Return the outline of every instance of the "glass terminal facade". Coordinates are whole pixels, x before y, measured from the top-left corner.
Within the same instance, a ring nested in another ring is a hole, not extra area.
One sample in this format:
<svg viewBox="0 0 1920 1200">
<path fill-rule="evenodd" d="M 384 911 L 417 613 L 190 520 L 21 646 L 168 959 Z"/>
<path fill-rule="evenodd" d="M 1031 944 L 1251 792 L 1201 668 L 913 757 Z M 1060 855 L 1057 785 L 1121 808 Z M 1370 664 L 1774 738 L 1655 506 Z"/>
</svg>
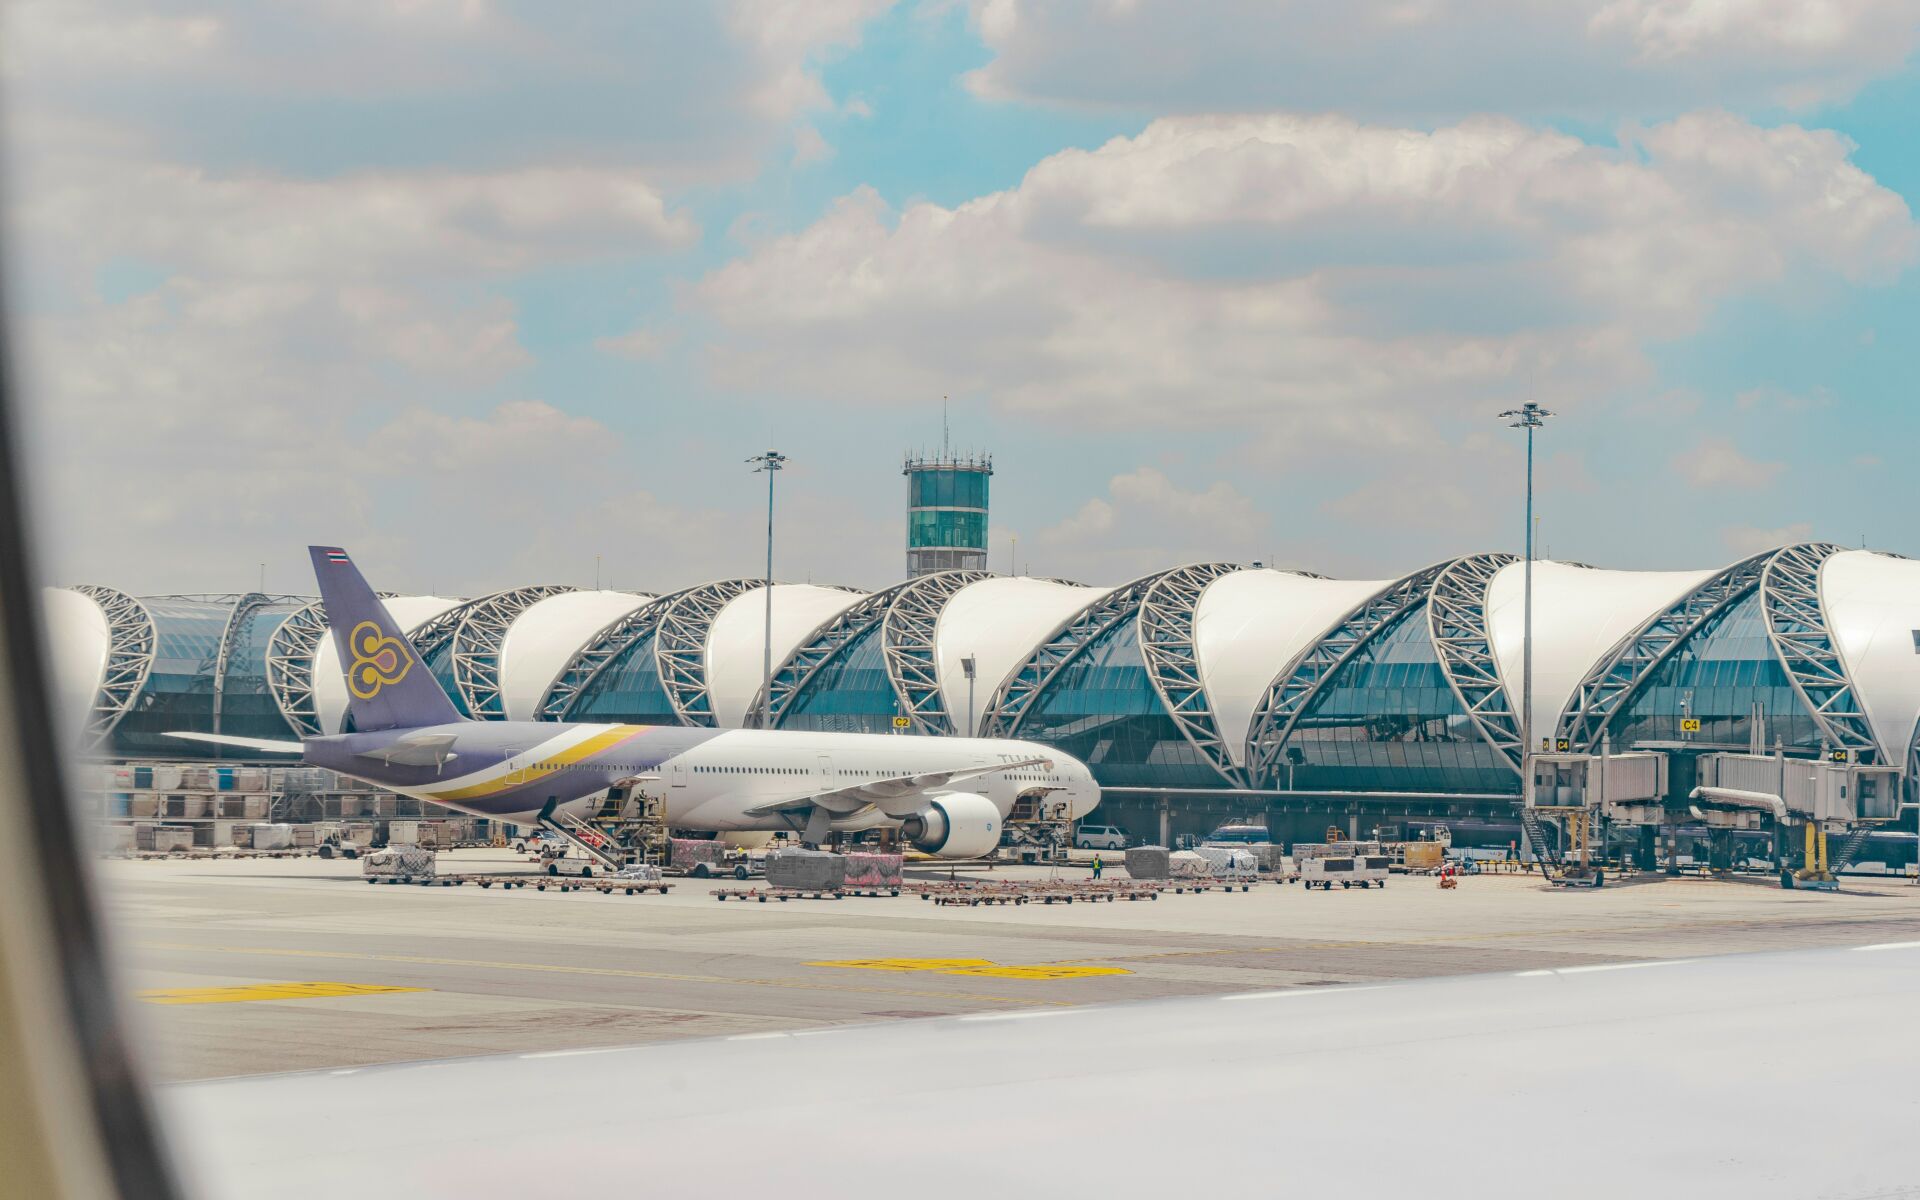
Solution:
<svg viewBox="0 0 1920 1200">
<path fill-rule="evenodd" d="M 1284 786 L 1306 790 L 1479 793 L 1515 791 L 1517 774 L 1480 734 L 1448 682 L 1428 634 L 1427 612 L 1423 604 L 1403 615 L 1339 669 L 1302 716 L 1286 746 Z"/>
<path fill-rule="evenodd" d="M 1095 639 L 1031 702 L 1014 734 L 1055 746 L 1087 763 L 1103 785 L 1201 788 L 1221 786 L 1221 778 L 1183 735 L 1162 702 L 1149 677 L 1139 644 L 1137 612 Z"/>
</svg>

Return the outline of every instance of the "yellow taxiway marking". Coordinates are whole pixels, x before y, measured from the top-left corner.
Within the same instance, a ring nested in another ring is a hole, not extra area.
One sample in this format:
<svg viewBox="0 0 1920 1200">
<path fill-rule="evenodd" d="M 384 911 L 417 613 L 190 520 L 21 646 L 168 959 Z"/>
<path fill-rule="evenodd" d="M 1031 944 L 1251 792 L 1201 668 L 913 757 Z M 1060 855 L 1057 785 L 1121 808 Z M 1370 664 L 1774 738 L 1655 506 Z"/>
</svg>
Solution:
<svg viewBox="0 0 1920 1200">
<path fill-rule="evenodd" d="M 350 952 L 164 942 L 143 942 L 134 944 L 140 949 L 370 961 L 685 982 L 908 996 L 1024 1006 L 1066 1005 L 1070 1002 L 1015 997 L 837 984 L 780 979 L 746 978 L 654 972 L 625 969 Z"/>
<path fill-rule="evenodd" d="M 1044 964 L 1006 965 L 979 959 L 893 958 L 811 962 L 809 966 L 904 972 L 917 971 L 954 975 L 1045 980 L 1054 980 L 1131 974 L 1124 968 Z"/>
<path fill-rule="evenodd" d="M 309 982 L 288 982 L 216 987 L 156 989 L 143 990 L 137 995 L 147 1003 L 170 1005 L 203 1004 L 358 996 L 363 995 L 428 991 L 424 988 L 322 981 Z"/>
</svg>

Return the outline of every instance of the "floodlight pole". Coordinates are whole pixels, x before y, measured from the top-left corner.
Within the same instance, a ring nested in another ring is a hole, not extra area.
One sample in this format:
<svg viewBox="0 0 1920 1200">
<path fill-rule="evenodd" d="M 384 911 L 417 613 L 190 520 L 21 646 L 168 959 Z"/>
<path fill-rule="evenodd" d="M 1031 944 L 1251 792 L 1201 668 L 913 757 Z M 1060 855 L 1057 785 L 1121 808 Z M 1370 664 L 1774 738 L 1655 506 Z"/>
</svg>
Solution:
<svg viewBox="0 0 1920 1200">
<path fill-rule="evenodd" d="M 765 613 L 763 633 L 763 683 L 757 728 L 769 728 L 772 678 L 771 631 L 773 585 L 772 571 L 774 527 L 774 474 L 784 468 L 787 458 L 775 450 L 770 449 L 761 455 L 752 457 L 745 461 L 758 464 L 754 472 L 767 474 L 768 495 L 765 578 L 764 583 Z"/>
<path fill-rule="evenodd" d="M 1533 573 L 1535 530 L 1533 512 L 1534 431 L 1544 425 L 1544 419 L 1554 415 L 1536 402 L 1528 401 L 1520 408 L 1499 414 L 1509 421 L 1509 427 L 1526 429 L 1524 601 L 1523 606 L 1523 682 L 1520 723 L 1522 745 L 1523 805 L 1532 808 L 1535 788 L 1531 759 L 1534 752 L 1532 724 L 1532 657 Z"/>
<path fill-rule="evenodd" d="M 975 685 L 977 670 L 976 659 L 971 655 L 961 658 L 961 663 L 968 686 L 968 738 L 977 736 L 976 726 Z"/>
</svg>

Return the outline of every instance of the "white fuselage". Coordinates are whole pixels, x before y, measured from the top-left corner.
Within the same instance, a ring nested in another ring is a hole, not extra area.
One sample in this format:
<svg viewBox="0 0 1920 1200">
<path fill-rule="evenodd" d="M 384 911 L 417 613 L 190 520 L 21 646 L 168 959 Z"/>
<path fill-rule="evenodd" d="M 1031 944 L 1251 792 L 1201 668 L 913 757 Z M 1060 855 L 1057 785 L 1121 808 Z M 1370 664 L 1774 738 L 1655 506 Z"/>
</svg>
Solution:
<svg viewBox="0 0 1920 1200">
<path fill-rule="evenodd" d="M 543 810 L 584 816 L 615 785 L 632 780 L 643 792 L 663 798 L 670 826 L 716 832 L 787 830 L 796 827 L 792 807 L 777 812 L 768 806 L 829 796 L 835 831 L 887 827 L 915 806 L 915 798 L 965 792 L 988 798 L 1004 820 L 1024 794 L 1076 820 L 1097 806 L 1100 791 L 1087 765 L 1051 747 L 1016 740 L 564 723 L 465 722 L 411 733 L 447 736 L 444 766 L 387 767 L 367 760 L 361 741 L 380 741 L 384 734 L 308 740 L 308 761 L 351 774 L 385 788 L 475 815 L 521 824 L 534 823 Z M 877 782 L 999 765 L 1025 763 L 905 793 L 884 803 L 891 816 L 833 794 Z"/>
<path fill-rule="evenodd" d="M 1068 816 L 1076 820 L 1099 804 L 1099 788 L 1085 764 L 1052 748 L 1025 741 L 742 730 L 726 732 L 664 763 L 656 788 L 665 794 L 669 823 L 677 827 L 724 832 L 788 829 L 791 822 L 776 815 L 749 815 L 751 809 L 795 795 L 834 791 L 880 780 L 1038 758 L 1045 762 L 969 778 L 931 792 L 963 792 L 986 796 L 1005 818 L 1022 794 L 1044 791 L 1046 805 L 1066 803 Z M 836 830 L 875 828 L 894 823 L 870 811 L 833 822 Z"/>
</svg>

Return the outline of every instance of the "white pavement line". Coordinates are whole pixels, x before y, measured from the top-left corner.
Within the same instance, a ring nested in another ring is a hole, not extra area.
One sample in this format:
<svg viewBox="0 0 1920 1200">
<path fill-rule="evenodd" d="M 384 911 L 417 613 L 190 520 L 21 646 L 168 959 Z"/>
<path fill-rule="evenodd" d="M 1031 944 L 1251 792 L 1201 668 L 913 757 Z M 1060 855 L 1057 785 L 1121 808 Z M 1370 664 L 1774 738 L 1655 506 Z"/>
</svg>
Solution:
<svg viewBox="0 0 1920 1200">
<path fill-rule="evenodd" d="M 518 1057 L 526 1060 L 537 1059 L 560 1058 L 615 1053 L 631 1049 L 624 1047 L 583 1048 L 523 1054 Z"/>
<path fill-rule="evenodd" d="M 1855 947 L 1855 951 L 1871 952 L 1920 948 L 1920 941 L 1877 944 Z"/>
<path fill-rule="evenodd" d="M 1291 989 L 1234 994 L 1216 997 L 1223 1001 L 1263 1000 L 1281 998 L 1295 998 L 1329 994 L 1349 995 L 1359 992 L 1382 990 L 1380 985 L 1356 987 L 1352 986 L 1318 989 Z"/>
<path fill-rule="evenodd" d="M 1652 960 L 1635 962 L 1587 965 L 1558 969 L 1557 974 L 1574 974 L 1683 965 L 1699 961 L 1694 959 L 1679 959 L 1675 960 Z"/>
<path fill-rule="evenodd" d="M 785 1032 L 761 1032 L 750 1034 L 729 1036 L 725 1039 L 731 1041 L 777 1039 L 792 1036 Z"/>
<path fill-rule="evenodd" d="M 1004 1013 L 991 1013 L 973 1014 L 960 1017 L 959 1020 L 969 1022 L 1016 1020 L 1056 1017 L 1070 1015 L 1077 1010 L 1069 1009 L 1054 1009 L 1052 1010 L 1038 1010 Z"/>
</svg>

